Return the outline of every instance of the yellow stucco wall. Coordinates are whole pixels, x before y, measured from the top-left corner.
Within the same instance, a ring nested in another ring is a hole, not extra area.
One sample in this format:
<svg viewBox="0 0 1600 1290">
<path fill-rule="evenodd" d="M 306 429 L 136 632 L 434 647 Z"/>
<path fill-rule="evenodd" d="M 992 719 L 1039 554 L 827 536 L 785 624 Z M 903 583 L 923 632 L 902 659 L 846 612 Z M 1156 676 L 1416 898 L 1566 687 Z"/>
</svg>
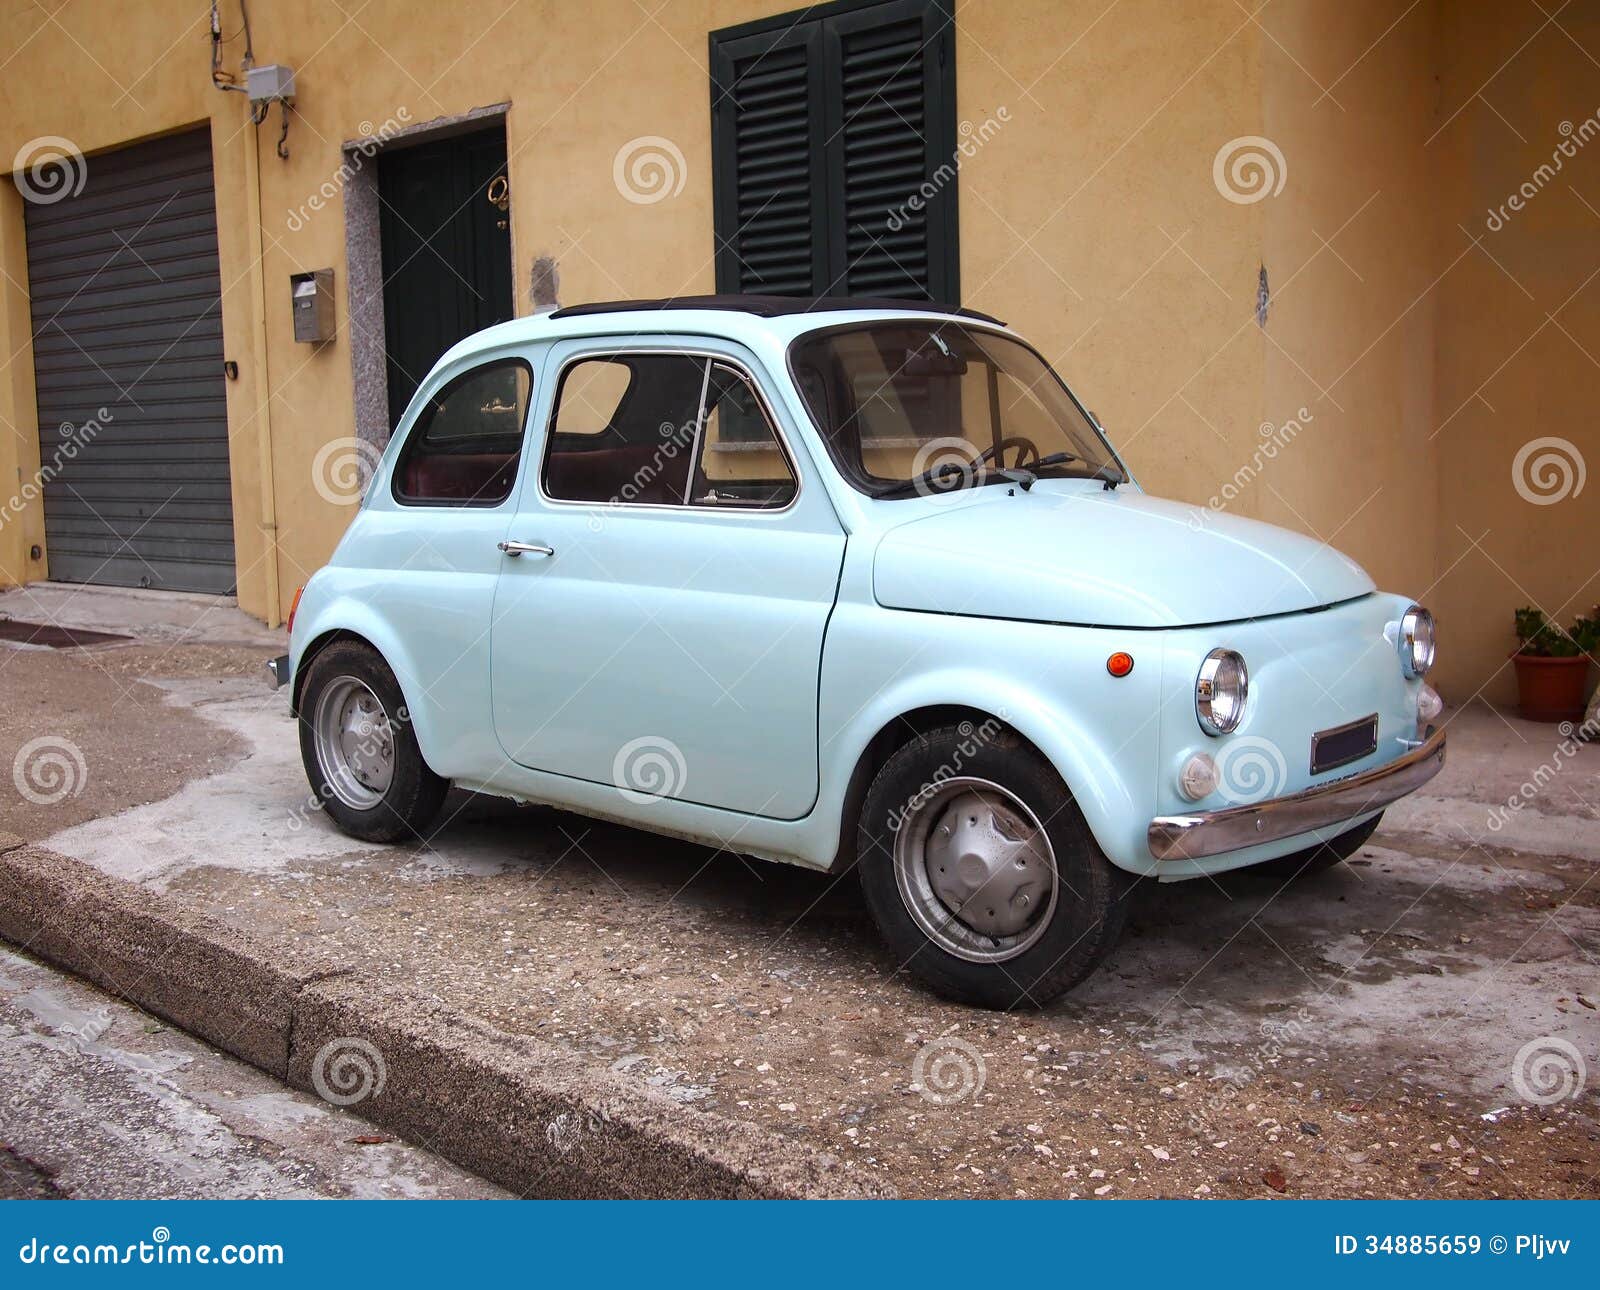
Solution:
<svg viewBox="0 0 1600 1290">
<path fill-rule="evenodd" d="M 1513 698 L 1511 614 L 1515 607 L 1534 604 L 1564 623 L 1600 602 L 1600 479 L 1579 480 L 1600 468 L 1600 432 L 1595 403 L 1600 389 L 1600 69 L 1600 7 L 1576 3 L 1550 21 L 1513 5 L 1471 4 L 1471 20 L 1440 22 L 1435 137 L 1440 282 L 1437 292 L 1436 441 L 1442 466 L 1438 476 L 1438 607 L 1464 668 L 1451 667 L 1448 676 L 1496 701 Z M 1538 449 L 1518 463 L 1523 448 L 1545 437 L 1563 442 Z"/>
<path fill-rule="evenodd" d="M 1271 291 L 1267 323 L 1257 330 L 1265 343 L 1267 421 L 1310 418 L 1255 482 L 1262 518 L 1307 532 L 1351 554 L 1382 587 L 1430 601 L 1435 578 L 1433 395 L 1434 312 L 1427 293 L 1436 273 L 1430 174 L 1417 160 L 1432 121 L 1433 12 L 1424 5 L 1408 14 L 1388 0 L 1354 0 L 1336 5 L 1301 1 L 1275 5 L 1261 18 L 1265 26 L 1262 133 L 1281 150 L 1286 177 L 1281 194 L 1261 203 L 1266 223 L 1262 251 Z"/>
<path fill-rule="evenodd" d="M 1563 88 L 1520 75 L 1496 107 L 1525 114 L 1526 151 L 1477 103 L 1431 141 L 1441 118 L 1469 95 L 1501 41 L 1523 39 L 1493 6 L 1280 0 L 1255 21 L 1236 4 L 1136 0 L 1015 0 L 957 4 L 958 116 L 982 140 L 962 162 L 960 223 L 964 300 L 1016 323 L 1063 371 L 1107 424 L 1147 488 L 1319 533 L 1363 561 L 1383 584 L 1438 599 L 1450 634 L 1442 677 L 1466 692 L 1504 646 L 1500 621 L 1519 594 L 1461 570 L 1494 567 L 1479 555 L 1454 567 L 1463 513 L 1482 512 L 1495 562 L 1554 602 L 1571 596 L 1579 506 L 1591 532 L 1598 489 L 1562 507 L 1530 508 L 1510 491 L 1509 455 L 1538 421 L 1585 433 L 1579 392 L 1592 365 L 1560 328 L 1547 325 L 1484 391 L 1501 416 L 1475 399 L 1474 387 L 1586 271 L 1600 242 L 1572 194 L 1550 194 L 1498 243 L 1540 299 L 1509 308 L 1482 254 L 1433 286 L 1455 251 L 1446 234 L 1519 177 L 1563 115 L 1579 120 L 1580 55 L 1555 58 Z M 243 97 L 211 88 L 205 6 L 185 0 L 76 0 L 56 30 L 31 0 L 0 0 L 0 159 L 35 135 L 62 134 L 92 152 L 202 121 L 213 128 L 227 354 L 242 371 L 229 390 L 240 603 L 269 617 L 328 555 L 352 512 L 319 496 L 311 472 L 319 447 L 354 433 L 344 209 L 338 196 L 316 212 L 307 203 L 339 173 L 345 141 L 506 101 L 518 311 L 527 310 L 527 272 L 536 254 L 559 259 L 563 300 L 694 293 L 714 286 L 707 32 L 795 7 L 786 0 L 677 0 L 650 16 L 631 1 L 486 3 L 391 0 L 358 11 L 300 0 L 253 6 L 256 60 L 291 64 L 299 80 L 287 162 L 273 155 L 277 116 L 260 129 L 261 285 L 251 271 L 253 166 Z M 652 205 L 625 201 L 612 179 L 618 149 L 644 135 L 668 138 L 683 156 L 683 190 Z M 1230 139 L 1270 137 L 1288 165 L 1282 192 L 1258 202 L 1229 201 L 1213 178 L 1213 159 Z M 335 269 L 339 339 L 316 349 L 292 343 L 287 275 L 327 265 Z M 2 478 L 27 469 L 33 394 L 18 359 L 0 379 Z M 21 524 L 0 527 L 0 579 L 39 576 L 20 559 L 23 540 L 43 540 L 36 508 Z M 0 255 L 9 278 L 24 281 L 19 201 L 0 192 Z M 10 354 L 26 341 L 25 285 L 5 281 L 0 336 Z M 1595 291 L 1568 303 L 1560 321 L 1594 354 Z M 1293 437 L 1263 463 L 1262 423 L 1293 424 Z M 1266 327 L 1254 319 L 1261 266 L 1273 288 Z M 225 65 L 236 70 L 242 44 L 230 38 Z M 261 457 L 270 418 L 270 489 Z M 228 0 L 224 29 L 236 33 L 237 5 Z M 263 515 L 276 510 L 276 556 Z"/>
</svg>

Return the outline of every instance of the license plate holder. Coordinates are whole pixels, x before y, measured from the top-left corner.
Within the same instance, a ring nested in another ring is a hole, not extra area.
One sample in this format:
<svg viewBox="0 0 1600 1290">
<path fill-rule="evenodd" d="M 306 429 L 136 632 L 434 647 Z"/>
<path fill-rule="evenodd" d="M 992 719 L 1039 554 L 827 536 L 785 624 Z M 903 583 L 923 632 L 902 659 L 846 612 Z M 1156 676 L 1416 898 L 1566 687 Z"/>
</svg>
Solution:
<svg viewBox="0 0 1600 1290">
<path fill-rule="evenodd" d="M 1377 747 L 1378 715 L 1374 713 L 1343 725 L 1316 732 L 1311 741 L 1310 773 L 1316 775 L 1352 763 L 1372 753 Z"/>
</svg>

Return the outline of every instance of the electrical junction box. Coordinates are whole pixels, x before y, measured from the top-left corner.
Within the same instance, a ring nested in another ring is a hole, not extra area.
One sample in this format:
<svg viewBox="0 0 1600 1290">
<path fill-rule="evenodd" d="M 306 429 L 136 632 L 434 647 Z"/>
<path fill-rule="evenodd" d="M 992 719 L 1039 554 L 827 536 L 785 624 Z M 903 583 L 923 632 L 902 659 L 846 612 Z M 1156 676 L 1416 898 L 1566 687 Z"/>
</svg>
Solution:
<svg viewBox="0 0 1600 1290">
<path fill-rule="evenodd" d="M 290 278 L 293 316 L 294 338 L 296 342 L 320 343 L 334 339 L 333 269 L 320 269 L 314 271 L 292 274 Z"/>
<path fill-rule="evenodd" d="M 252 105 L 269 104 L 273 102 L 293 99 L 295 90 L 295 75 L 293 69 L 284 65 L 273 64 L 249 68 L 246 73 L 246 87 L 248 100 Z"/>
</svg>

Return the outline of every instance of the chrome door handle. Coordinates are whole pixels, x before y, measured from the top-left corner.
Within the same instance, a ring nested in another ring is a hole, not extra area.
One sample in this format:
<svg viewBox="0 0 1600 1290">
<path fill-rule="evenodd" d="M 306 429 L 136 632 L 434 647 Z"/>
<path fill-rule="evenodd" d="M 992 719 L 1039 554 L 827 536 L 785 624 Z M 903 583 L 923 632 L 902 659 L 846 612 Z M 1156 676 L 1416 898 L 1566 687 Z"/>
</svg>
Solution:
<svg viewBox="0 0 1600 1290">
<path fill-rule="evenodd" d="M 512 557 L 518 557 L 525 553 L 543 556 L 554 556 L 554 547 L 545 544 L 529 543 L 511 540 L 497 542 L 498 549 Z"/>
</svg>

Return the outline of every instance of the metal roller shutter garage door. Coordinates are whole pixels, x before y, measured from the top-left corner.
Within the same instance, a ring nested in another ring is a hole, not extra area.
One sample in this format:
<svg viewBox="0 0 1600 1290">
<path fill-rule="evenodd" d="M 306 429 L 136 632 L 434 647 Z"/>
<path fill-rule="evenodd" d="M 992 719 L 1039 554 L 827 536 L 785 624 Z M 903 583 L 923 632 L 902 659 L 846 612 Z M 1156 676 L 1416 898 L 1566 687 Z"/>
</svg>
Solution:
<svg viewBox="0 0 1600 1290">
<path fill-rule="evenodd" d="M 49 576 L 55 580 L 232 594 L 235 575 L 215 207 L 209 131 L 171 136 L 87 159 L 83 191 L 53 203 L 26 202 L 25 214 Z"/>
</svg>

